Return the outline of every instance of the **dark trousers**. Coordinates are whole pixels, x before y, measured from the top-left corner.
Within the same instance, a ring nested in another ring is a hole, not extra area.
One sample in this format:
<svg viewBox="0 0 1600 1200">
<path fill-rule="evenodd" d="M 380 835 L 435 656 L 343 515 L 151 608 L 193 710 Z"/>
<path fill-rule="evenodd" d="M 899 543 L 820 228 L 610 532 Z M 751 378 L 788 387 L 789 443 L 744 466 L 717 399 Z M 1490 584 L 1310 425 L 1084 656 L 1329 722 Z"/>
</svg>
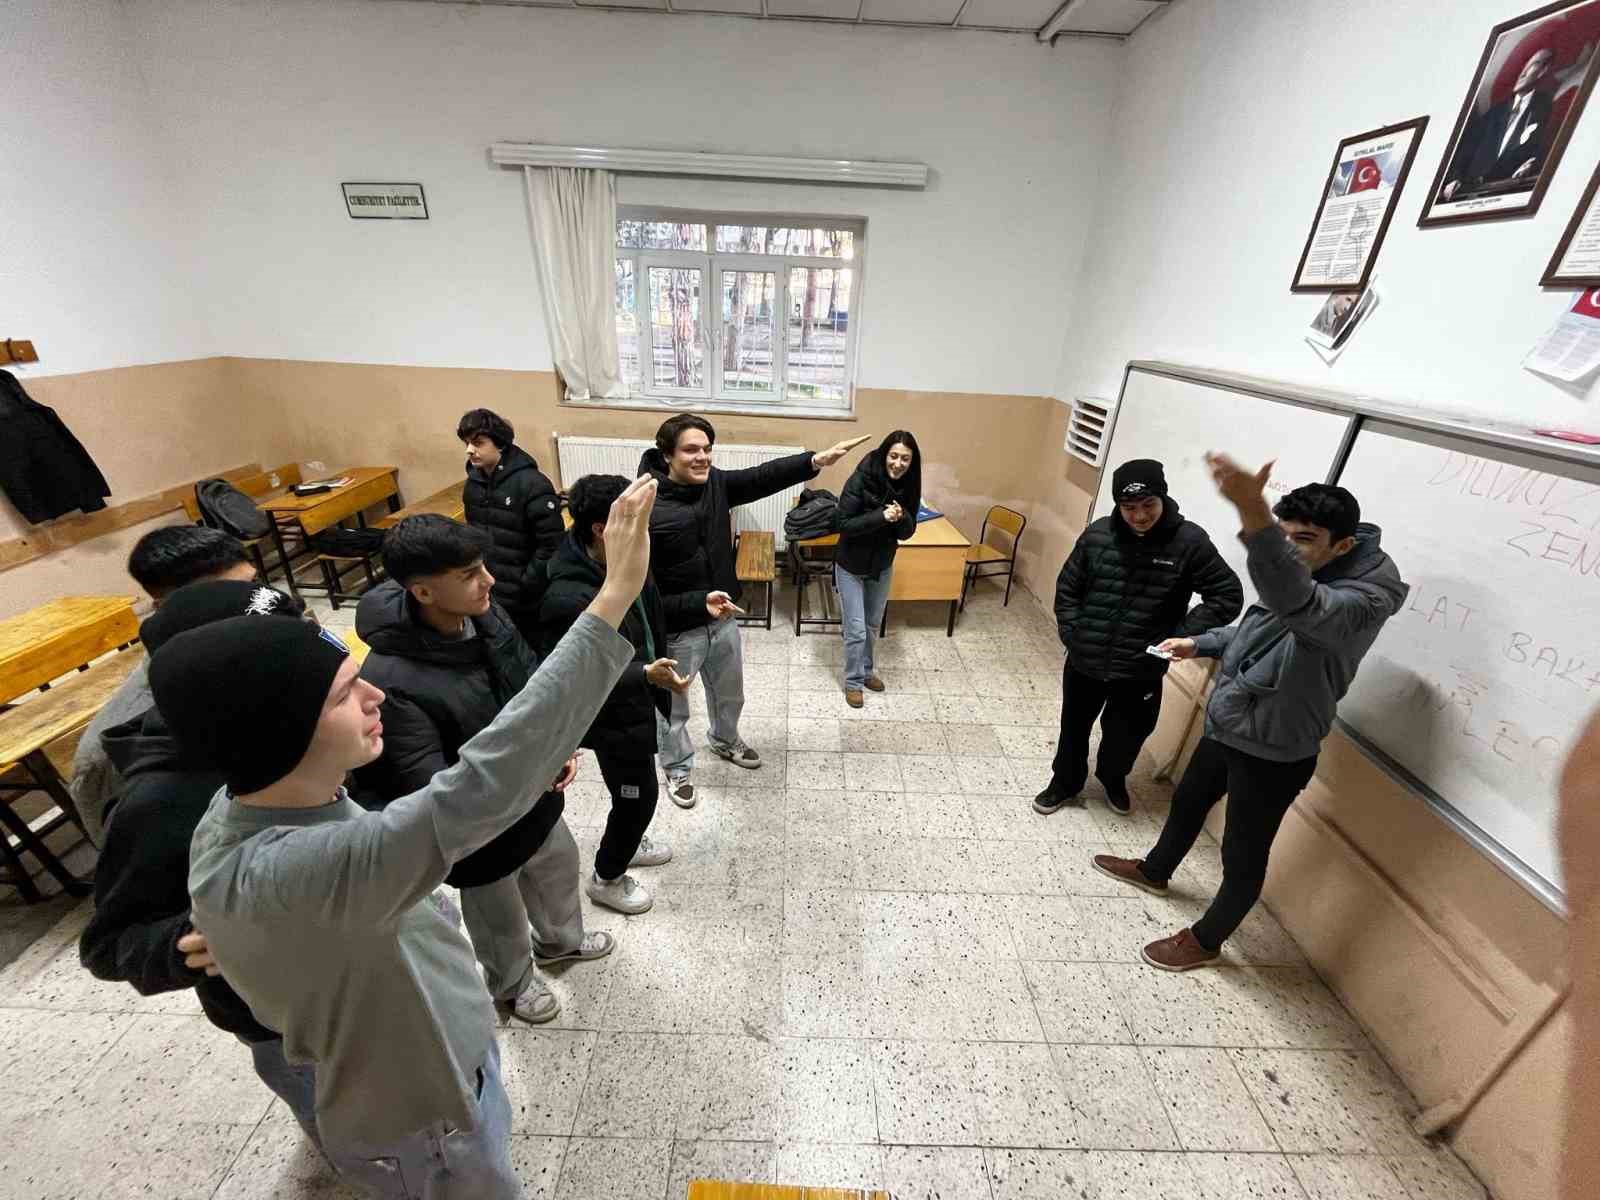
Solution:
<svg viewBox="0 0 1600 1200">
<path fill-rule="evenodd" d="M 653 754 L 642 754 L 631 756 L 597 752 L 598 765 L 603 779 L 611 794 L 612 802 L 606 825 L 595 858 L 595 871 L 601 880 L 611 881 L 622 875 L 636 852 L 655 812 L 659 791 Z"/>
<path fill-rule="evenodd" d="M 1211 809 L 1225 793 L 1229 799 L 1222 850 L 1223 883 L 1207 912 L 1191 929 L 1196 939 L 1207 949 L 1216 950 L 1238 928 L 1258 899 L 1264 883 L 1272 844 L 1286 812 L 1314 774 L 1317 756 L 1286 763 L 1264 759 L 1202 738 L 1176 790 L 1162 834 L 1144 862 L 1143 873 L 1155 883 L 1168 880 L 1195 842 Z"/>
<path fill-rule="evenodd" d="M 1101 719 L 1101 735 L 1095 774 L 1104 781 L 1119 785 L 1132 769 L 1142 745 L 1154 729 L 1159 717 L 1163 686 L 1160 677 L 1102 681 L 1073 670 L 1070 661 L 1064 666 L 1062 708 L 1057 751 L 1053 762 L 1052 783 L 1057 795 L 1068 799 L 1081 791 L 1087 780 L 1089 739 L 1096 717 Z"/>
</svg>

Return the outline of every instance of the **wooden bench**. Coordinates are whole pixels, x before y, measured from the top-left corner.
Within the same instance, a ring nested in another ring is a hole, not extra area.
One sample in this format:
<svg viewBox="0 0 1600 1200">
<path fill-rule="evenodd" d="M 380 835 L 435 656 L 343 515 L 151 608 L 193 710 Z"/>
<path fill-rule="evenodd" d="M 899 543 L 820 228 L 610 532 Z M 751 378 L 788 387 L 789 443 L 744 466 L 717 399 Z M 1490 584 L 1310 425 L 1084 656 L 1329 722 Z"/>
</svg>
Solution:
<svg viewBox="0 0 1600 1200">
<path fill-rule="evenodd" d="M 762 614 L 748 614 L 737 619 L 741 625 L 761 624 L 768 630 L 772 628 L 773 584 L 776 577 L 775 554 L 775 534 L 769 531 L 745 531 L 739 534 L 736 549 L 736 577 L 742 583 L 764 584 L 765 600 Z"/>
<path fill-rule="evenodd" d="M 424 514 L 437 514 L 459 521 L 464 520 L 464 480 L 460 480 L 439 490 L 424 499 L 405 506 L 379 519 L 375 524 L 375 528 L 386 529 L 409 516 Z"/>
<path fill-rule="evenodd" d="M 0 881 L 11 883 L 30 904 L 43 898 L 20 858 L 22 850 L 33 855 L 70 895 L 89 895 L 90 885 L 74 877 L 42 840 L 69 822 L 84 828 L 67 787 L 73 753 L 83 729 L 146 656 L 143 647 L 136 647 L 104 659 L 0 714 L 0 803 L 0 824 L 6 828 L 0 838 Z M 11 804 L 20 795 L 35 791 L 44 793 L 53 803 L 55 809 L 30 823 Z"/>
</svg>

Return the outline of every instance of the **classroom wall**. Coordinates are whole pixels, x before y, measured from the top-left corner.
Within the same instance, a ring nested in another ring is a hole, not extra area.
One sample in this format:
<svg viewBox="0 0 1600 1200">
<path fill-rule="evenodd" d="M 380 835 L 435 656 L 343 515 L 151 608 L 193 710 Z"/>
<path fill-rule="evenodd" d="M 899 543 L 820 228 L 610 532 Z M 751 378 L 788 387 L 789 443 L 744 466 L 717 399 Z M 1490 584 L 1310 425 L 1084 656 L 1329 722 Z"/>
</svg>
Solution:
<svg viewBox="0 0 1600 1200">
<path fill-rule="evenodd" d="M 1132 42 L 1112 121 L 1115 146 L 1079 291 L 1078 319 L 1065 332 L 1055 397 L 1116 396 L 1130 358 L 1169 359 L 1416 403 L 1438 410 L 1599 430 L 1589 394 L 1564 390 L 1520 369 L 1521 358 L 1572 297 L 1541 292 L 1536 283 L 1600 153 L 1600 119 L 1586 115 L 1536 219 L 1423 231 L 1414 225 L 1490 26 L 1530 6 L 1491 0 L 1453 0 L 1446 20 L 1433 0 L 1349 0 L 1333 5 L 1268 0 L 1185 0 L 1156 15 Z M 1547 998 L 1561 970 L 1567 927 L 1336 734 L 1326 745 L 1316 782 L 1286 822 L 1275 851 L 1266 900 L 1427 1107 L 1468 1086 Z M 1432 119 L 1377 267 L 1384 302 L 1331 369 L 1302 340 L 1321 300 L 1287 290 L 1338 139 L 1426 113 Z M 1545 1200 L 1555 1193 L 1563 1109 L 1562 1066 L 1569 1026 L 1558 1012 L 1453 1133 L 1453 1144 L 1501 1200 Z M 1087 510 L 1096 481 L 1059 450 L 1064 409 L 1044 449 L 1042 504 L 1072 515 Z M 1042 557 L 1059 563 L 1081 525 L 1066 520 Z M 1182 723 L 1173 721 L 1151 747 L 1169 754 Z M 1183 696 L 1169 683 L 1169 706 Z"/>
</svg>

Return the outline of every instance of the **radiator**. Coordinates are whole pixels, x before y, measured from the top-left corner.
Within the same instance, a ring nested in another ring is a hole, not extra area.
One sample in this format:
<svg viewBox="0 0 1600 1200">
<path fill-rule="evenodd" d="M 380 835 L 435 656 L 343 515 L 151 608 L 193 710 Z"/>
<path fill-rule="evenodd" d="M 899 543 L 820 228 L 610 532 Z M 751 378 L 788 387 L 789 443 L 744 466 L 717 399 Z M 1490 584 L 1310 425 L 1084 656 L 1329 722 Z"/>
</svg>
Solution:
<svg viewBox="0 0 1600 1200">
<path fill-rule="evenodd" d="M 636 478 L 641 455 L 655 444 L 648 440 L 602 438 L 558 435 L 556 439 L 562 485 L 564 489 L 587 474 L 616 474 L 631 479 Z M 784 519 L 804 485 L 796 485 L 760 501 L 733 509 L 732 515 L 734 531 L 751 530 L 774 532 L 779 547 L 784 545 Z M 724 471 L 744 468 L 800 452 L 804 447 L 773 445 L 742 445 L 717 442 L 713 451 L 713 463 Z"/>
</svg>

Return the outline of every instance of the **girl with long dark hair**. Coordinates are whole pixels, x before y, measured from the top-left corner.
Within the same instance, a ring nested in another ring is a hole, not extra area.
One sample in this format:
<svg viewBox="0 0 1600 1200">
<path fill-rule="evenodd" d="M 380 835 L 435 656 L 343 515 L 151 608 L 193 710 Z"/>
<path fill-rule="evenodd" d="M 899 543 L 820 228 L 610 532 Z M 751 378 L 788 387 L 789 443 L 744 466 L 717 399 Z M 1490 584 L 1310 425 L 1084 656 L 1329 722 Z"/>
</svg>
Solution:
<svg viewBox="0 0 1600 1200">
<path fill-rule="evenodd" d="M 886 686 L 873 669 L 873 641 L 887 605 L 897 544 L 914 535 L 921 498 L 921 455 L 914 435 L 901 429 L 888 435 L 877 449 L 863 458 L 843 489 L 837 513 L 839 537 L 834 578 L 840 596 L 846 657 L 844 687 L 847 703 L 858 708 L 864 704 L 863 689 L 881 692 Z"/>
</svg>

